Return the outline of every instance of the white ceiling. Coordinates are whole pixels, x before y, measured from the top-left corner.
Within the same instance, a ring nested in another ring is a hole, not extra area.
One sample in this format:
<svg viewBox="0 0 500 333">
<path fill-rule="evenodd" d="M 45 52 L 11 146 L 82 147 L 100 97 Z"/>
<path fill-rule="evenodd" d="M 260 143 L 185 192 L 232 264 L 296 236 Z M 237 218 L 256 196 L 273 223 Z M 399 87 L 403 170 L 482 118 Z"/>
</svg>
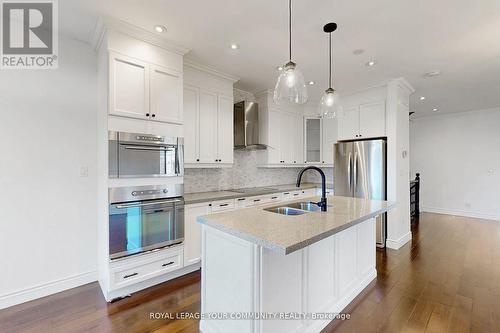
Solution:
<svg viewBox="0 0 500 333">
<path fill-rule="evenodd" d="M 294 13 L 293 34 L 293 59 L 302 70 L 307 81 L 313 80 L 317 83 L 310 87 L 311 102 L 317 101 L 327 85 L 327 35 L 321 31 L 324 24 L 331 21 L 338 22 L 339 28 L 334 34 L 334 85 L 340 92 L 354 90 L 395 77 L 405 77 L 417 90 L 412 97 L 411 109 L 419 115 L 431 114 L 434 107 L 439 108 L 439 113 L 456 112 L 500 106 L 500 0 L 379 0 L 375 1 L 335 0 L 293 0 Z M 287 0 L 207 0 L 65 0 L 59 2 L 61 33 L 89 42 L 98 15 L 111 16 L 152 31 L 155 24 L 165 25 L 169 31 L 163 37 L 192 50 L 189 57 L 241 78 L 238 88 L 252 92 L 273 88 L 278 73 L 275 67 L 287 61 Z M 424 79 L 423 73 L 440 69 L 442 76 Z M 367 68 L 364 63 L 375 58 L 379 64 Z M 240 49 L 234 52 L 229 46 L 233 42 L 239 43 Z M 365 49 L 364 53 L 356 56 L 352 52 L 356 49 Z M 420 101 L 419 96 L 426 96 L 426 101 Z"/>
</svg>

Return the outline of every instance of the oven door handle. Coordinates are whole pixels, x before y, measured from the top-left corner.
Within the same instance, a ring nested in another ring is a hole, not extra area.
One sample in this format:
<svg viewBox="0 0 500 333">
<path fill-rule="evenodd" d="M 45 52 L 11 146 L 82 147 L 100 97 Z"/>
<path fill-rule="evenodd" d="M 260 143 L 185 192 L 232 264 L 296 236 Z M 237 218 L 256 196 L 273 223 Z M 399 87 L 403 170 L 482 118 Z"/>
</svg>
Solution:
<svg viewBox="0 0 500 333">
<path fill-rule="evenodd" d="M 164 147 L 160 147 L 142 146 L 122 146 L 123 148 L 128 150 L 151 151 L 173 151 L 173 149 L 172 148 Z"/>
<path fill-rule="evenodd" d="M 117 210 L 118 209 L 122 209 L 131 208 L 148 206 L 160 204 L 165 204 L 181 202 L 183 201 L 179 199 L 173 199 L 175 200 L 158 201 L 145 203 L 135 204 L 122 204 L 116 205 Z"/>
</svg>

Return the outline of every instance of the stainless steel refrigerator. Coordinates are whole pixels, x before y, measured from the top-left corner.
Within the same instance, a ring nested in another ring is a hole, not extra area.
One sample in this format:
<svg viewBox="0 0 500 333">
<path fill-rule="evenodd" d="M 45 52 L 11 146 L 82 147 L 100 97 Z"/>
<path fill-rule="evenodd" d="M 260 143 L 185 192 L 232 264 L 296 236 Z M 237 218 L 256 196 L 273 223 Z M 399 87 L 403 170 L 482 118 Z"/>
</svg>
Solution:
<svg viewBox="0 0 500 333">
<path fill-rule="evenodd" d="M 387 186 L 386 177 L 386 139 L 374 139 L 372 140 L 366 140 L 343 142 L 336 143 L 334 146 L 334 195 L 382 200 L 386 200 L 386 190 Z M 376 224 L 376 239 L 378 247 L 385 247 L 386 233 L 386 213 L 377 217 Z"/>
</svg>

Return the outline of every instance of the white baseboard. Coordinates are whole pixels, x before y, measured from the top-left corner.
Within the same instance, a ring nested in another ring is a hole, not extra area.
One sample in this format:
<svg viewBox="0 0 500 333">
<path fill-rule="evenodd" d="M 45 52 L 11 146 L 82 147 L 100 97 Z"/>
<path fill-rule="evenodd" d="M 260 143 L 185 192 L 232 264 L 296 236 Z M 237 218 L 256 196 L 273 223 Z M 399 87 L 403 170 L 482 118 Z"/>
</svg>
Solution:
<svg viewBox="0 0 500 333">
<path fill-rule="evenodd" d="M 412 235 L 411 232 L 408 232 L 408 233 L 404 235 L 398 239 L 395 240 L 387 238 L 386 241 L 386 247 L 391 249 L 398 250 L 404 245 L 412 239 Z"/>
<path fill-rule="evenodd" d="M 97 280 L 97 271 L 91 271 L 71 276 L 50 282 L 33 287 L 2 295 L 0 295 L 0 309 L 2 309 L 46 296 L 93 282 Z"/>
<path fill-rule="evenodd" d="M 452 209 L 439 208 L 426 206 L 421 206 L 420 209 L 421 212 L 425 212 L 443 214 L 459 216 L 466 217 L 481 219 L 496 221 L 500 221 L 500 215 L 490 214 L 485 214 L 480 212 L 468 211 Z"/>
</svg>

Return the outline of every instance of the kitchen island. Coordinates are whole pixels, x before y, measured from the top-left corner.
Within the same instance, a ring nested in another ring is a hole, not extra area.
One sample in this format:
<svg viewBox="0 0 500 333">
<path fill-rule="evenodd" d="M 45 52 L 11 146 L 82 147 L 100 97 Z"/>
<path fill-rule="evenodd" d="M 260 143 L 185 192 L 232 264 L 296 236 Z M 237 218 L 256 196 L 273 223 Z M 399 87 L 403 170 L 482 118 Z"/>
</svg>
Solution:
<svg viewBox="0 0 500 333">
<path fill-rule="evenodd" d="M 328 212 L 306 211 L 315 207 L 304 207 L 296 211 L 269 206 L 250 208 L 198 217 L 198 222 L 202 224 L 202 273 L 201 308 L 203 316 L 200 327 L 204 333 L 245 332 L 259 333 L 276 332 L 319 332 L 376 277 L 375 260 L 375 217 L 393 208 L 395 204 L 383 201 L 333 196 L 329 197 Z M 279 203 L 280 207 L 297 207 L 299 202 L 319 201 L 317 196 L 299 200 Z M 301 215 L 284 215 L 279 213 L 287 212 Z"/>
</svg>

